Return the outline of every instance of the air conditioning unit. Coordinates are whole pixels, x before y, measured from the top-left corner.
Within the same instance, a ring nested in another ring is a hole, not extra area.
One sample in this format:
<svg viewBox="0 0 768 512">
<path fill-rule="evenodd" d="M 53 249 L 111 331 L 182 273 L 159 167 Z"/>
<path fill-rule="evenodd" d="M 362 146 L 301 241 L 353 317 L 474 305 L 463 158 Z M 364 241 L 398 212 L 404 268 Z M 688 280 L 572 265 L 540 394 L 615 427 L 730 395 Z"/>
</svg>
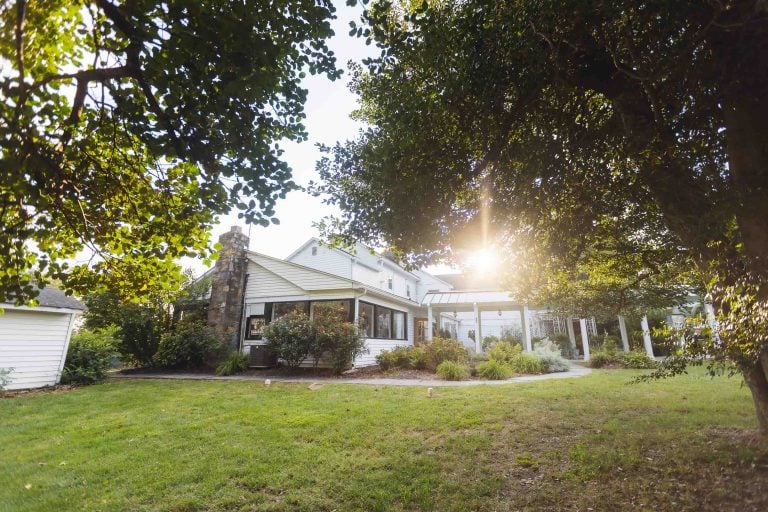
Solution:
<svg viewBox="0 0 768 512">
<path fill-rule="evenodd" d="M 277 358 L 268 345 L 251 345 L 249 356 L 250 356 L 249 367 L 264 368 L 274 367 L 277 366 Z"/>
</svg>

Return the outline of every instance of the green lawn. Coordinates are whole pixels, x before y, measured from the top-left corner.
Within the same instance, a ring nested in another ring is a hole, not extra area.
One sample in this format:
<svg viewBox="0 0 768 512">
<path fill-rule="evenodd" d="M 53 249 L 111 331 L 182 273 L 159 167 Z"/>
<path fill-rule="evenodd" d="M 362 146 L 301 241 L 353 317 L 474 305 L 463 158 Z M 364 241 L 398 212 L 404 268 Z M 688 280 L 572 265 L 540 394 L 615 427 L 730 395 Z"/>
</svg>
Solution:
<svg viewBox="0 0 768 512">
<path fill-rule="evenodd" d="M 327 385 L 314 392 L 301 385 L 274 385 L 229 381 L 118 381 L 64 393 L 46 393 L 0 400 L 0 510 L 172 510 L 589 510 L 768 510 L 768 447 L 757 436 L 750 395 L 737 378 L 710 379 L 701 372 L 651 384 L 626 385 L 633 371 L 597 371 L 588 377 L 511 385 L 437 389 L 430 399 L 425 388 Z"/>
</svg>

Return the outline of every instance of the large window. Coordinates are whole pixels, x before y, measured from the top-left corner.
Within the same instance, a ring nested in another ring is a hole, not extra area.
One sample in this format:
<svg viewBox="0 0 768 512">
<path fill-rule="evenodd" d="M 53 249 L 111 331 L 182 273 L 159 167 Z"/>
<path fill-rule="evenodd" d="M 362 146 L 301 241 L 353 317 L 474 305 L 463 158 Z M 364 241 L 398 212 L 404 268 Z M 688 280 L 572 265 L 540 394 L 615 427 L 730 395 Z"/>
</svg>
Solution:
<svg viewBox="0 0 768 512">
<path fill-rule="evenodd" d="M 262 339 L 263 330 L 265 325 L 265 315 L 252 315 L 248 317 L 246 329 L 246 339 L 253 340 L 258 340 Z"/>
<path fill-rule="evenodd" d="M 361 301 L 359 304 L 360 311 L 359 316 L 359 324 L 365 338 L 390 339 L 404 340 L 407 339 L 407 313 L 380 306 L 367 303 Z"/>
<path fill-rule="evenodd" d="M 359 304 L 360 313 L 359 311 L 359 327 L 364 337 L 369 338 L 374 338 L 374 320 L 375 316 L 374 307 L 372 304 L 361 302 Z"/>
<path fill-rule="evenodd" d="M 272 321 L 278 320 L 278 319 L 291 313 L 302 313 L 307 314 L 309 313 L 308 309 L 309 303 L 306 301 L 301 301 L 299 302 L 280 302 L 272 303 Z"/>
<path fill-rule="evenodd" d="M 331 300 L 327 301 L 311 301 L 311 318 L 335 318 L 340 321 L 349 321 L 351 318 L 351 311 L 352 305 L 350 300 Z"/>
</svg>

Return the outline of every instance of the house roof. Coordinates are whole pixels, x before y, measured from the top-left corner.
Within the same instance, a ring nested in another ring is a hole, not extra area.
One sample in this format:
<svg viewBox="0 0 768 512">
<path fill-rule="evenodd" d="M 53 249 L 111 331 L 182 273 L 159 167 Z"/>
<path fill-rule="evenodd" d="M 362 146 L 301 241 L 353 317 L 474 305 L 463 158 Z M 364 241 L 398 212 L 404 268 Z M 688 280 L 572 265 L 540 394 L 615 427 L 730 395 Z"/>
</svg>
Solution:
<svg viewBox="0 0 768 512">
<path fill-rule="evenodd" d="M 305 291 L 313 291 L 331 289 L 365 289 L 367 293 L 371 293 L 385 298 L 418 307 L 419 303 L 412 300 L 366 284 L 307 266 L 273 257 L 252 251 L 248 251 L 248 258 L 253 262 L 292 284 Z M 324 279 L 316 279 L 320 276 Z"/>
<path fill-rule="evenodd" d="M 75 310 L 85 311 L 87 307 L 77 299 L 71 296 L 66 295 L 64 292 L 57 288 L 52 286 L 47 286 L 39 290 L 39 294 L 36 298 L 39 307 L 44 307 Z M 3 304 L 15 304 L 11 301 L 7 301 Z"/>
</svg>

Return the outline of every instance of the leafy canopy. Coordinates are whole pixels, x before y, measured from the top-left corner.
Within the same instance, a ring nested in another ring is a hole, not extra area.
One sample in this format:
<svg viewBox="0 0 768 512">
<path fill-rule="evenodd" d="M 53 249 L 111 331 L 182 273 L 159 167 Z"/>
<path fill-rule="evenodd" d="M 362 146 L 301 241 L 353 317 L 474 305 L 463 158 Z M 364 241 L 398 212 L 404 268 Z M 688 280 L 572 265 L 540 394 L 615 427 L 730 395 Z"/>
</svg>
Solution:
<svg viewBox="0 0 768 512">
<path fill-rule="evenodd" d="M 688 357 L 717 356 L 739 365 L 755 397 L 762 427 L 768 432 L 768 106 L 768 6 L 760 0 L 697 2 L 470 0 L 396 4 L 383 0 L 371 3 L 355 33 L 380 47 L 381 53 L 356 70 L 351 86 L 362 100 L 357 116 L 371 126 L 356 139 L 330 148 L 318 167 L 326 183 L 316 189 L 342 208 L 342 217 L 325 221 L 326 235 L 342 243 L 357 240 L 395 248 L 411 264 L 456 257 L 463 248 L 490 246 L 507 255 L 510 282 L 524 295 L 574 299 L 574 310 L 598 297 L 621 308 L 675 301 L 693 286 L 685 283 L 686 272 L 705 288 L 721 317 L 720 336 L 708 345 L 689 343 Z"/>
<path fill-rule="evenodd" d="M 337 78 L 340 73 L 324 40 L 333 34 L 329 22 L 335 10 L 330 0 L 185 0 L 165 3 L 154 0 L 78 0 L 17 1 L 0 4 L 0 145 L 0 252 L 5 260 L 0 270 L 0 300 L 25 301 L 36 294 L 33 284 L 59 277 L 70 292 L 109 288 L 123 296 L 148 295 L 152 290 L 177 287 L 181 279 L 176 259 L 182 256 L 210 256 L 209 229 L 217 217 L 236 207 L 248 222 L 274 223 L 274 203 L 295 187 L 278 143 L 282 140 L 306 141 L 303 107 L 308 92 L 299 85 L 306 72 Z M 82 249 L 94 257 L 74 260 Z"/>
</svg>

